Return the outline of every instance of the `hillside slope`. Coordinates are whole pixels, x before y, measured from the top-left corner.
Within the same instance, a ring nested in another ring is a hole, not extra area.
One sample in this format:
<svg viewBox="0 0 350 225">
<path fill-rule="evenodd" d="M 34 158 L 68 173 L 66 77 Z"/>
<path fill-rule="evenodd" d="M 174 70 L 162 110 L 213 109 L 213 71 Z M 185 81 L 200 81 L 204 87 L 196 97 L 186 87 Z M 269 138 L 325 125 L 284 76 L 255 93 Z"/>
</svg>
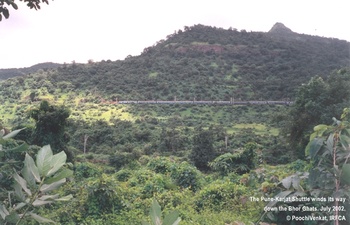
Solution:
<svg viewBox="0 0 350 225">
<path fill-rule="evenodd" d="M 41 69 L 44 70 L 53 69 L 57 68 L 61 66 L 61 64 L 49 62 L 45 62 L 47 63 L 41 63 L 34 65 L 30 67 L 20 68 L 16 68 L 0 69 L 0 80 L 4 80 L 18 76 L 22 76 L 30 73 L 34 73 Z"/>
<path fill-rule="evenodd" d="M 74 88 L 89 90 L 96 89 L 105 96 L 112 96 L 119 99 L 139 99 L 144 100 L 157 99 L 168 100 L 176 98 L 181 99 L 199 99 L 228 100 L 232 97 L 246 100 L 255 99 L 262 99 L 279 100 L 293 97 L 296 87 L 305 82 L 315 75 L 325 76 L 332 71 L 349 65 L 349 43 L 336 39 L 324 38 L 305 35 L 273 29 L 268 33 L 227 30 L 200 25 L 196 25 L 168 36 L 166 40 L 162 40 L 152 47 L 145 48 L 141 55 L 114 62 L 104 62 L 87 65 L 75 65 L 61 68 L 47 79 L 52 83 L 69 82 Z"/>
<path fill-rule="evenodd" d="M 0 82 L 0 102 L 4 108 L 8 104 L 27 104 L 42 99 L 51 99 L 56 101 L 75 104 L 79 102 L 85 102 L 104 103 L 119 100 L 184 100 L 230 100 L 231 98 L 245 100 L 293 100 L 296 89 L 315 75 L 325 76 L 336 70 L 349 65 L 349 42 L 336 39 L 313 36 L 296 33 L 287 28 L 283 24 L 277 23 L 268 33 L 239 31 L 232 29 L 227 30 L 220 28 L 198 25 L 185 28 L 167 36 L 166 40 L 161 40 L 153 46 L 144 49 L 143 53 L 138 56 L 129 56 L 124 60 L 112 61 L 108 60 L 96 63 L 63 65 L 57 69 L 43 70 L 27 75 Z"/>
</svg>

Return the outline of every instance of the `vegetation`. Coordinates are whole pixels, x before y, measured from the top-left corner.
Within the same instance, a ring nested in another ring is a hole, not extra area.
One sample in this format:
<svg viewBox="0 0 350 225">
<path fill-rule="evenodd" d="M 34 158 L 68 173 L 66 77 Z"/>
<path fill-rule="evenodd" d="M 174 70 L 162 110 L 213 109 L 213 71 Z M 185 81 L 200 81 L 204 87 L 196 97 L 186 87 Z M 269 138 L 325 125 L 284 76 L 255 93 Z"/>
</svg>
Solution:
<svg viewBox="0 0 350 225">
<path fill-rule="evenodd" d="M 350 204 L 347 199 L 350 197 L 349 189 L 350 181 L 350 154 L 349 143 L 350 139 L 348 109 L 347 107 L 341 117 L 342 121 L 333 118 L 334 124 L 330 126 L 322 124 L 314 127 L 314 133 L 311 134 L 310 141 L 306 149 L 306 155 L 311 159 L 311 166 L 308 173 L 299 173 L 285 178 L 280 182 L 286 190 L 281 191 L 277 196 L 281 198 L 291 198 L 295 196 L 296 200 L 287 202 L 275 201 L 271 201 L 267 207 L 279 206 L 277 207 L 307 207 L 313 211 L 315 216 L 326 217 L 324 224 L 333 224 L 337 225 L 344 224 L 348 224 Z M 288 216 L 288 212 L 267 212 L 266 216 L 271 221 L 281 224 L 289 223 Z M 293 216 L 301 217 L 308 215 L 310 210 L 295 211 Z M 308 220 L 299 223 L 302 224 L 319 224 L 319 222 Z M 321 208 L 329 208 L 333 209 L 322 212 Z M 300 197 L 311 200 L 306 201 Z M 335 222 L 327 222 L 329 220 Z"/>
<path fill-rule="evenodd" d="M 72 194 L 61 198 L 58 194 L 52 195 L 47 195 L 66 182 L 66 178 L 72 176 L 73 172 L 67 168 L 63 168 L 66 161 L 66 156 L 64 152 L 53 155 L 50 146 L 48 145 L 40 149 L 37 154 L 36 163 L 33 159 L 27 152 L 25 155 L 24 163 L 21 169 L 21 176 L 18 172 L 15 167 L 12 166 L 15 171 L 12 176 L 13 182 L 13 187 L 12 192 L 6 189 L 10 186 L 3 183 L 1 188 L 3 192 L 0 197 L 1 201 L 0 206 L 0 222 L 3 224 L 22 224 L 30 217 L 40 223 L 55 223 L 52 220 L 41 217 L 35 213 L 37 207 L 53 203 L 55 201 L 68 201 L 72 198 Z M 27 150 L 27 145 L 18 148 L 3 150 L 1 145 L 0 149 L 3 157 L 7 152 L 13 152 L 15 153 Z M 20 130 L 18 130 L 0 138 L 1 142 L 12 137 L 17 134 Z M 1 168 L 6 170 L 6 165 L 11 165 L 11 161 L 4 161 Z"/>
<path fill-rule="evenodd" d="M 325 79 L 317 76 L 312 78 L 307 84 L 301 86 L 298 91 L 295 101 L 289 114 L 287 119 L 286 117 L 284 121 L 286 124 L 284 133 L 289 135 L 288 139 L 299 158 L 303 158 L 305 146 L 307 145 L 309 139 L 309 135 L 312 131 L 313 127 L 320 123 L 330 123 L 332 117 L 340 118 L 343 108 L 347 107 L 349 103 L 350 92 L 348 87 L 350 86 L 349 79 L 350 75 L 349 71 L 345 69 L 342 69 L 333 73 Z"/>
<path fill-rule="evenodd" d="M 3 16 L 4 17 L 7 19 L 9 18 L 9 11 L 5 4 L 6 2 L 6 5 L 12 7 L 12 8 L 17 10 L 18 8 L 17 3 L 16 5 L 15 0 L 0 0 L 0 20 L 1 22 Z M 25 2 L 29 8 L 33 9 L 33 8 L 37 10 L 40 9 L 40 5 L 43 3 L 49 4 L 49 1 L 47 0 L 19 0 Z"/>
<path fill-rule="evenodd" d="M 40 222 L 56 222 L 60 224 L 145 224 L 250 224 L 259 223 L 296 224 L 296 221 L 286 221 L 287 216 L 304 216 L 312 213 L 265 209 L 276 207 L 337 207 L 339 214 L 317 211 L 312 215 L 331 216 L 341 225 L 341 215 L 349 222 L 349 133 L 347 109 L 342 116 L 342 109 L 349 107 L 349 70 L 345 67 L 349 59 L 348 42 L 296 34 L 286 35 L 228 30 L 196 25 L 174 33 L 150 48 L 146 48 L 141 55 L 114 62 L 108 60 L 97 63 L 63 65 L 58 68 L 41 70 L 24 76 L 18 76 L 0 82 L 0 117 L 1 129 L 0 150 L 0 215 L 3 223 L 20 222 L 27 224 L 37 224 L 30 216 Z M 175 100 L 293 100 L 291 106 L 261 105 L 190 105 L 172 104 L 126 105 L 118 104 L 118 100 Z M 274 197 L 346 198 L 346 202 L 296 201 L 292 202 L 274 201 L 262 201 Z M 50 174 L 42 165 L 42 161 L 59 166 Z M 333 116 L 334 126 L 316 124 L 331 124 Z M 73 164 L 65 164 L 66 158 Z M 312 220 L 303 224 L 314 224 Z"/>
</svg>

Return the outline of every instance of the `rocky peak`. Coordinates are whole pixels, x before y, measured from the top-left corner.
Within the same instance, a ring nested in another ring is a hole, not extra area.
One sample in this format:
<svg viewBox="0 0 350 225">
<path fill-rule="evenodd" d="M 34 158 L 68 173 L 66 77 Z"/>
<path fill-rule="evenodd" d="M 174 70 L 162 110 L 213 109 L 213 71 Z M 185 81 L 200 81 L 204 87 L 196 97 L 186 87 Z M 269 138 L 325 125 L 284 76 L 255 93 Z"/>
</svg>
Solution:
<svg viewBox="0 0 350 225">
<path fill-rule="evenodd" d="M 283 24 L 283 23 L 278 22 L 270 29 L 269 33 L 285 34 L 287 34 L 294 33 L 294 32 Z"/>
</svg>

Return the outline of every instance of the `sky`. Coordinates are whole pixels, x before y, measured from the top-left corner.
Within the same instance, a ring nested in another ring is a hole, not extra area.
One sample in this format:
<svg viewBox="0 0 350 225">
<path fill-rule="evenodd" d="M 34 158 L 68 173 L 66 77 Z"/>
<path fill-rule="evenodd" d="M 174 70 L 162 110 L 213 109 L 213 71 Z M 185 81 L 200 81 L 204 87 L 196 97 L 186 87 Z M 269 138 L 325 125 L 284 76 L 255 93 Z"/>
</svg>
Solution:
<svg viewBox="0 0 350 225">
<path fill-rule="evenodd" d="M 19 10 L 10 9 L 10 16 L 8 20 L 3 19 L 0 23 L 0 68 L 13 68 L 28 67 L 38 63 L 46 62 L 67 63 L 75 62 L 86 63 L 89 59 L 94 61 L 123 59 L 130 55 L 135 56 L 140 54 L 144 48 L 154 45 L 158 41 L 186 26 L 200 24 L 225 28 L 233 27 L 239 30 L 268 32 L 276 22 L 280 22 L 295 32 L 300 33 L 340 39 L 350 41 L 350 5 L 347 0 L 215 0 L 130 0 L 126 1 L 108 0 L 50 0 L 49 6 L 45 4 L 37 11 L 29 9 L 24 3 L 16 0 Z"/>
</svg>

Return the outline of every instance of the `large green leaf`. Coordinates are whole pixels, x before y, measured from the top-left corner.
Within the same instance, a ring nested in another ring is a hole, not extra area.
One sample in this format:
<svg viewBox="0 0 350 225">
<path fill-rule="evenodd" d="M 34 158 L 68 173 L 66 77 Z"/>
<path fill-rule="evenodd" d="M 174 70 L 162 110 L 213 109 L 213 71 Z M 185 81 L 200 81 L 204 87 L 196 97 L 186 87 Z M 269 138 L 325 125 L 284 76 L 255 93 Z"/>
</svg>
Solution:
<svg viewBox="0 0 350 225">
<path fill-rule="evenodd" d="M 50 164 L 50 169 L 47 174 L 47 176 L 50 176 L 57 172 L 62 166 L 66 163 L 67 157 L 65 153 L 66 152 L 61 151 L 52 157 Z"/>
<path fill-rule="evenodd" d="M 175 225 L 179 224 L 179 223 L 181 220 L 179 216 L 179 213 L 177 211 L 173 211 L 171 212 L 165 216 L 164 220 L 163 221 L 163 225 Z"/>
<path fill-rule="evenodd" d="M 51 168 L 51 160 L 53 156 L 53 154 L 50 145 L 45 145 L 47 146 L 43 146 L 39 151 L 36 158 L 36 164 L 39 171 L 39 174 L 44 177 L 46 177 L 48 173 Z"/>
<path fill-rule="evenodd" d="M 27 205 L 27 203 L 21 202 L 19 203 L 15 206 L 14 210 L 18 210 L 22 208 Z"/>
<path fill-rule="evenodd" d="M 346 184 L 349 185 L 350 185 L 350 164 L 344 164 L 342 168 L 341 181 Z"/>
<path fill-rule="evenodd" d="M 308 154 L 306 155 L 310 154 L 311 158 L 314 158 L 317 154 L 321 148 L 323 144 L 324 140 L 323 138 L 316 138 L 312 140 L 309 144 L 309 151 L 305 153 Z"/>
<path fill-rule="evenodd" d="M 30 190 L 31 189 L 28 189 L 26 180 L 20 176 L 16 173 L 15 172 L 13 176 L 15 180 L 21 187 L 29 196 L 32 196 L 32 194 Z"/>
<path fill-rule="evenodd" d="M 39 206 L 49 204 L 53 202 L 54 201 L 45 201 L 43 200 L 37 199 L 31 204 L 34 206 Z"/>
<path fill-rule="evenodd" d="M 0 205 L 0 217 L 1 215 L 2 219 L 5 219 L 8 214 L 9 216 L 9 213 L 5 206 L 1 204 Z"/>
<path fill-rule="evenodd" d="M 299 191 L 301 190 L 300 181 L 300 177 L 298 176 L 292 176 L 292 185 L 294 189 Z"/>
<path fill-rule="evenodd" d="M 50 191 L 55 190 L 59 187 L 66 182 L 66 178 L 62 179 L 58 181 L 47 185 L 47 184 L 42 185 L 40 189 L 41 192 L 46 193 Z"/>
<path fill-rule="evenodd" d="M 349 151 L 350 147 L 350 137 L 346 135 L 342 134 L 341 136 L 340 134 L 340 141 L 342 145 L 342 146 L 345 150 Z"/>
<path fill-rule="evenodd" d="M 19 215 L 14 211 L 10 212 L 10 214 L 8 216 L 7 215 L 5 219 L 8 223 L 13 224 L 17 223 L 20 219 Z"/>
<path fill-rule="evenodd" d="M 24 163 L 24 167 L 22 171 L 22 174 L 26 180 L 29 184 L 29 185 L 34 186 L 35 182 L 41 182 L 41 178 L 40 177 L 38 168 L 37 168 L 33 159 L 29 154 L 26 154 Z"/>
<path fill-rule="evenodd" d="M 73 176 L 73 171 L 69 169 L 65 168 L 62 168 L 60 171 L 53 176 L 48 178 L 44 181 L 44 184 L 50 184 L 54 182 L 58 181 L 64 178 L 67 178 Z"/>
<path fill-rule="evenodd" d="M 73 194 L 72 196 L 71 194 L 60 198 L 55 199 L 55 201 L 68 201 L 72 199 L 73 198 Z"/>
<path fill-rule="evenodd" d="M 151 207 L 150 212 L 150 214 L 149 212 L 152 221 L 154 225 L 161 225 L 161 208 L 157 201 L 155 200 L 154 199 Z"/>
<path fill-rule="evenodd" d="M 292 176 L 290 176 L 285 178 L 281 181 L 281 182 L 284 187 L 284 188 L 289 189 L 290 189 L 292 182 Z"/>
<path fill-rule="evenodd" d="M 23 192 L 21 187 L 20 184 L 19 185 L 16 181 L 13 186 L 14 190 L 15 190 L 15 194 L 18 199 L 19 200 L 23 202 L 25 201 L 26 197 Z"/>
<path fill-rule="evenodd" d="M 46 201 L 47 200 L 53 200 L 58 199 L 59 195 L 57 194 L 53 195 L 44 195 L 38 198 L 40 200 Z"/>
<path fill-rule="evenodd" d="M 328 137 L 326 143 L 326 148 L 330 154 L 332 154 L 334 145 L 334 133 L 331 133 Z"/>
<path fill-rule="evenodd" d="M 35 220 L 40 223 L 54 223 L 55 225 L 55 222 L 51 220 L 40 216 L 31 212 L 29 212 L 29 215 Z"/>
<path fill-rule="evenodd" d="M 27 151 L 29 146 L 27 145 L 29 144 L 24 143 L 11 149 L 4 150 L 4 151 L 9 152 L 23 152 Z"/>
<path fill-rule="evenodd" d="M 26 128 L 21 128 L 23 129 L 20 129 L 13 131 L 8 134 L 4 136 L 3 135 L 3 139 L 7 139 L 15 137 L 21 130 L 25 129 Z"/>
</svg>

